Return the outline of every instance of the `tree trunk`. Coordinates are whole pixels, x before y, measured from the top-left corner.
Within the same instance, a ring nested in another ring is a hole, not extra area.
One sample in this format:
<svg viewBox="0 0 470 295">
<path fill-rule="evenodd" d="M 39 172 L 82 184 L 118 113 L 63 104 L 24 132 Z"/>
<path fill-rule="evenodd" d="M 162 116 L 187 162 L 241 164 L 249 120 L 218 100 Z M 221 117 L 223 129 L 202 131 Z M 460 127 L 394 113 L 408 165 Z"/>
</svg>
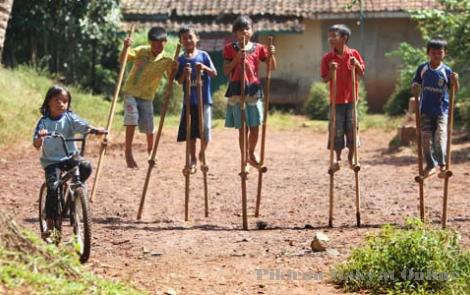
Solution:
<svg viewBox="0 0 470 295">
<path fill-rule="evenodd" d="M 95 94 L 96 84 L 95 78 L 96 74 L 96 69 L 97 51 L 97 41 L 94 39 L 92 42 L 92 61 L 90 75 L 90 82 L 93 94 L 94 92 Z"/>
<path fill-rule="evenodd" d="M 13 4 L 13 0 L 0 0 L 0 60 L 2 55 L 5 38 L 8 21 L 10 17 L 11 11 Z"/>
</svg>

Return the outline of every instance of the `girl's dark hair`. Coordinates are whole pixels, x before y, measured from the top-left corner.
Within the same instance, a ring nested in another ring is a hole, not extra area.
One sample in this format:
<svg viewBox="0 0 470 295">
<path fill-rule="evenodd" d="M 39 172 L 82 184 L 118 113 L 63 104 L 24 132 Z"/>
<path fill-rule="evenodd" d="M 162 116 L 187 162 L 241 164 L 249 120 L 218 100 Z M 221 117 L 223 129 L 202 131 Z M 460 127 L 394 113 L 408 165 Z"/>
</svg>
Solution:
<svg viewBox="0 0 470 295">
<path fill-rule="evenodd" d="M 47 92 L 44 100 L 41 107 L 40 108 L 40 113 L 45 116 L 49 115 L 49 107 L 48 105 L 50 100 L 55 96 L 63 92 L 67 93 L 68 99 L 68 103 L 67 110 L 68 112 L 71 105 L 71 102 L 72 98 L 70 93 L 67 89 L 63 87 L 58 85 L 53 85 L 55 86 L 50 87 Z"/>
<path fill-rule="evenodd" d="M 446 40 L 440 39 L 432 39 L 430 40 L 429 40 L 426 47 L 427 49 L 427 53 L 429 53 L 430 49 L 438 49 L 438 50 L 442 49 L 447 52 L 447 48 L 448 44 Z"/>
<path fill-rule="evenodd" d="M 187 33 L 191 33 L 195 35 L 196 36 L 198 36 L 198 34 L 195 29 L 192 28 L 188 26 L 183 26 L 178 32 L 178 36 L 180 39 L 182 35 Z"/>
<path fill-rule="evenodd" d="M 346 25 L 342 24 L 335 24 L 328 29 L 328 32 L 338 32 L 340 36 L 344 37 L 344 36 L 348 37 L 346 39 L 346 43 L 348 42 L 351 35 L 351 31 Z"/>
<path fill-rule="evenodd" d="M 233 23 L 232 28 L 232 32 L 234 33 L 238 31 L 239 30 L 247 28 L 252 28 L 253 26 L 253 22 L 251 18 L 249 16 L 245 15 L 241 15 L 237 17 Z"/>
</svg>

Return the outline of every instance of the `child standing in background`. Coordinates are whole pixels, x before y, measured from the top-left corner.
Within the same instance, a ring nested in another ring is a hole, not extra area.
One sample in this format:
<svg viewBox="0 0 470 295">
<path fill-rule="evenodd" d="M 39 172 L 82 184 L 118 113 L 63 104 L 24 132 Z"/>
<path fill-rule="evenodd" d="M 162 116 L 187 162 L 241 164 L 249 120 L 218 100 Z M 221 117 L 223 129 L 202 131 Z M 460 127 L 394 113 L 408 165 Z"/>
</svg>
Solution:
<svg viewBox="0 0 470 295">
<path fill-rule="evenodd" d="M 178 70 L 175 78 L 179 83 L 183 85 L 183 92 L 186 96 L 186 89 L 184 81 L 189 77 L 191 80 L 190 101 L 191 127 L 191 142 L 190 146 L 191 164 L 190 171 L 195 172 L 197 163 L 196 152 L 196 138 L 201 138 L 202 134 L 199 134 L 199 116 L 198 107 L 199 103 L 196 85 L 196 70 L 202 71 L 202 88 L 203 102 L 204 132 L 205 146 L 201 148 L 205 150 L 211 138 L 211 128 L 212 116 L 211 107 L 213 102 L 211 92 L 211 78 L 216 76 L 217 72 L 208 53 L 204 51 L 197 49 L 197 44 L 199 40 L 197 33 L 192 29 L 188 27 L 180 29 L 178 35 L 181 43 L 184 49 L 184 53 L 178 58 Z M 186 123 L 185 119 L 186 113 L 186 106 L 183 102 L 183 105 L 177 139 L 178 143 L 186 140 Z M 191 77 L 185 69 L 185 67 L 188 62 L 191 66 Z M 198 157 L 201 161 L 201 150 Z"/>
</svg>

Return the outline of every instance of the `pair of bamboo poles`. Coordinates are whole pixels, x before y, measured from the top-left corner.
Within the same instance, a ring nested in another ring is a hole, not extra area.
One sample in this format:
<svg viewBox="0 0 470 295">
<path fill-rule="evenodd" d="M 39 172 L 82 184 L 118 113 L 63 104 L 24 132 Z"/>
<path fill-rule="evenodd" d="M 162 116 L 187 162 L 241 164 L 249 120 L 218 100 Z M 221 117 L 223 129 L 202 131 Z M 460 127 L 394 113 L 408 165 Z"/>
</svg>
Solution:
<svg viewBox="0 0 470 295">
<path fill-rule="evenodd" d="M 447 126 L 446 158 L 444 171 L 438 174 L 439 177 L 444 179 L 443 209 L 441 224 L 442 228 L 446 228 L 447 224 L 447 212 L 448 198 L 449 178 L 453 176 L 453 172 L 451 170 L 451 147 L 454 118 L 456 88 L 456 84 L 452 82 L 449 101 L 449 110 Z M 414 103 L 416 127 L 417 155 L 418 153 L 418 167 L 419 175 L 415 177 L 415 181 L 418 183 L 419 189 L 420 215 L 421 220 L 425 221 L 424 191 L 424 181 L 433 175 L 425 175 L 423 167 L 423 158 L 422 141 L 421 124 L 420 99 L 420 95 L 414 96 Z"/>
<path fill-rule="evenodd" d="M 242 181 L 242 195 L 243 229 L 248 230 L 247 219 L 246 188 L 247 173 L 246 168 L 246 128 L 245 105 L 245 60 L 243 56 L 241 65 L 242 69 L 241 74 L 241 102 L 240 106 L 242 115 L 242 142 L 241 161 L 242 165 L 240 174 Z M 149 160 L 149 164 L 143 190 L 138 212 L 137 219 L 141 219 L 144 205 L 149 183 L 151 172 L 155 164 L 155 158 L 162 131 L 166 113 L 171 95 L 175 76 L 174 68 L 168 80 L 168 87 L 164 99 L 164 103 L 161 111 L 159 125 Z M 262 181 L 262 174 L 268 171 L 264 165 L 266 130 L 266 123 L 268 114 L 271 79 L 271 65 L 272 57 L 270 53 L 268 58 L 267 71 L 266 94 L 264 100 L 264 117 L 262 129 L 261 151 L 260 162 L 257 168 L 259 172 L 255 216 L 258 217 L 261 199 Z M 186 126 L 186 162 L 183 172 L 185 179 L 185 221 L 189 220 L 189 200 L 190 174 L 190 157 L 189 159 L 191 128 L 190 101 L 191 81 L 190 76 L 185 81 L 186 92 L 185 95 L 185 102 L 186 110 L 185 114 Z M 198 103 L 199 125 L 199 129 L 201 140 L 201 148 L 202 162 L 201 171 L 203 171 L 205 203 L 205 217 L 209 216 L 208 201 L 208 190 L 207 179 L 208 167 L 206 163 L 204 148 L 205 146 L 203 124 L 203 112 L 201 71 L 198 69 L 196 77 L 199 105 Z M 111 106 L 107 124 L 107 130 L 110 131 L 114 115 L 117 99 L 119 95 L 126 67 L 128 54 L 128 48 L 126 48 Z M 95 179 L 90 197 L 91 203 L 94 199 L 106 150 L 108 131 L 103 140 L 101 146 L 99 159 L 96 171 Z M 177 61 L 181 47 L 178 43 L 173 61 Z M 132 26 L 128 36 L 130 38 L 134 30 L 134 26 Z M 273 45 L 273 38 L 269 37 L 269 45 Z M 190 64 L 186 64 L 186 69 L 190 72 Z"/>
<path fill-rule="evenodd" d="M 334 196 L 334 174 L 339 170 L 334 168 L 335 158 L 335 152 L 334 145 L 335 147 L 336 124 L 336 107 L 337 85 L 337 64 L 332 64 L 332 68 L 333 72 L 331 81 L 332 85 L 332 94 L 330 98 L 330 128 L 329 132 L 330 138 L 330 166 L 328 172 L 330 176 L 329 199 L 329 221 L 328 223 L 329 227 L 333 227 Z M 357 108 L 358 100 L 356 82 L 356 75 L 355 66 L 353 66 L 351 73 L 353 104 L 352 112 L 353 128 L 353 145 L 354 149 L 352 165 L 352 170 L 354 171 L 355 179 L 355 191 L 356 197 L 355 201 L 356 209 L 356 218 L 357 226 L 360 227 L 361 225 L 360 204 L 361 206 L 359 175 L 360 168 L 358 152 L 358 123 Z"/>
<path fill-rule="evenodd" d="M 189 221 L 189 204 L 190 182 L 190 176 L 193 172 L 191 170 L 190 152 L 191 138 L 191 113 L 190 109 L 191 83 L 191 64 L 184 65 L 188 75 L 185 81 L 185 96 L 184 100 L 185 106 L 186 140 L 186 159 L 185 166 L 183 170 L 183 174 L 185 177 L 185 221 Z M 202 160 L 201 170 L 203 174 L 205 209 L 205 217 L 209 217 L 208 198 L 208 191 L 207 174 L 209 169 L 206 162 L 205 151 L 205 141 L 204 122 L 203 105 L 202 82 L 202 70 L 198 67 L 196 70 L 196 82 L 198 101 L 198 126 L 200 138 L 201 162 Z M 139 209 L 139 220 L 141 215 L 141 209 Z M 141 207 L 144 205 L 141 202 Z"/>
</svg>

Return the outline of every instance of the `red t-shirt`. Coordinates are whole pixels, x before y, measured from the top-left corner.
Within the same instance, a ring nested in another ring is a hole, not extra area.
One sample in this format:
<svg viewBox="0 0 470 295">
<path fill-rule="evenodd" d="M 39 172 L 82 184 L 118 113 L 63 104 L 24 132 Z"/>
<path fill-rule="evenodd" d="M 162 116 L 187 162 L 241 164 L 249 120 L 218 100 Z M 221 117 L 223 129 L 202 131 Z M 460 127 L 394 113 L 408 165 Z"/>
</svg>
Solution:
<svg viewBox="0 0 470 295">
<path fill-rule="evenodd" d="M 322 78 L 327 76 L 329 71 L 329 66 L 330 62 L 336 62 L 338 65 L 336 75 L 337 73 L 337 77 L 336 104 L 343 104 L 353 102 L 352 87 L 352 82 L 351 75 L 352 67 L 350 63 L 350 58 L 355 57 L 361 65 L 363 70 L 365 70 L 365 65 L 364 61 L 362 57 L 357 50 L 345 47 L 342 57 L 337 55 L 334 50 L 330 51 L 323 56 L 321 63 L 321 76 Z M 330 80 L 329 87 L 330 85 L 330 101 L 332 100 L 333 86 Z M 359 83 L 356 77 L 356 91 L 357 91 Z"/>
<path fill-rule="evenodd" d="M 246 55 L 245 62 L 246 60 L 245 71 L 245 78 L 249 84 L 260 84 L 259 73 L 259 67 L 260 61 L 265 61 L 268 56 L 267 48 L 263 45 L 258 43 L 252 43 L 253 45 L 251 49 L 246 51 Z M 230 61 L 238 54 L 239 48 L 238 43 L 229 43 L 224 47 L 223 54 L 223 58 L 228 61 Z M 229 81 L 240 81 L 241 67 L 238 63 L 234 68 L 230 74 Z"/>
</svg>

